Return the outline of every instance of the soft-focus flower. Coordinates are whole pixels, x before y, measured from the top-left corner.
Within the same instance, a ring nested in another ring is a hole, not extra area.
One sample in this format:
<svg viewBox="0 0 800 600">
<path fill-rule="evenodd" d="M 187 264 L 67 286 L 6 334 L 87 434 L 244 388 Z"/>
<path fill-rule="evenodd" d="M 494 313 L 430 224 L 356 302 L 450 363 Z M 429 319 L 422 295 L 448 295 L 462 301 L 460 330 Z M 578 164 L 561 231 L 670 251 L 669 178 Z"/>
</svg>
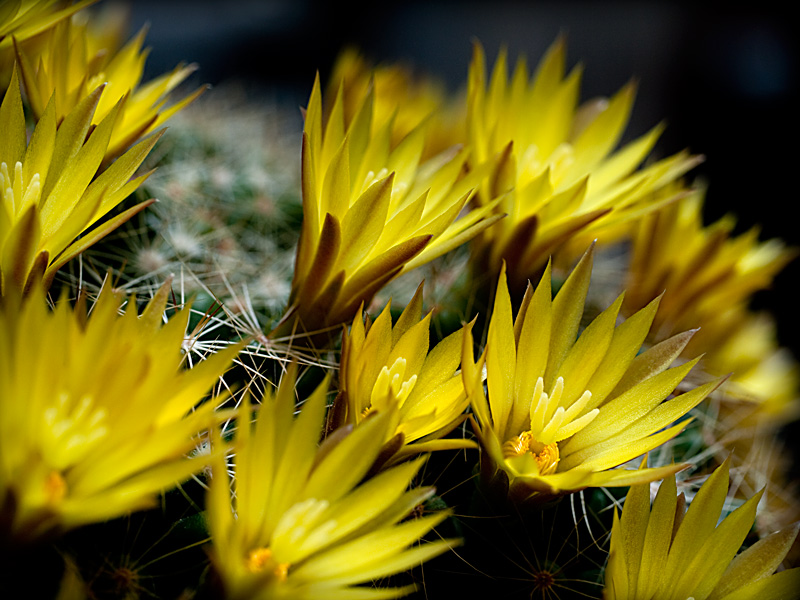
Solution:
<svg viewBox="0 0 800 600">
<path fill-rule="evenodd" d="M 495 205 L 489 204 L 459 217 L 481 175 L 480 169 L 464 175 L 463 171 L 467 154 L 462 150 L 441 154 L 420 165 L 420 158 L 425 142 L 424 126 L 416 127 L 396 145 L 391 144 L 392 118 L 376 129 L 373 125 L 374 92 L 370 90 L 359 102 L 357 111 L 349 120 L 345 118 L 341 87 L 323 128 L 322 103 L 319 79 L 316 78 L 306 113 L 302 155 L 303 220 L 288 310 L 282 323 L 272 336 L 289 334 L 294 327 L 309 332 L 350 321 L 362 303 L 367 304 L 378 290 L 394 278 L 457 247 L 499 219 L 500 215 L 490 215 Z"/>
<path fill-rule="evenodd" d="M 741 478 L 738 487 L 739 495 L 751 494 L 765 486 L 766 490 L 761 501 L 757 529 L 762 534 L 783 528 L 800 519 L 800 500 L 790 481 L 793 462 L 790 440 L 784 441 L 777 431 L 778 427 L 797 419 L 800 409 L 799 382 L 800 372 L 796 361 L 788 349 L 778 347 L 774 321 L 767 313 L 755 314 L 743 307 L 728 311 L 731 333 L 719 348 L 713 348 L 705 355 L 703 365 L 708 373 L 717 373 L 727 370 L 734 371 L 727 386 L 708 413 L 712 417 L 703 422 L 703 440 L 719 462 L 730 456 L 732 466 Z"/>
<path fill-rule="evenodd" d="M 765 516 L 758 525 L 769 530 L 792 523 L 800 515 L 793 490 L 787 489 L 785 453 L 777 449 L 776 427 L 797 418 L 800 410 L 797 363 L 788 350 L 779 346 L 775 325 L 769 315 L 753 313 L 747 306 L 753 294 L 770 286 L 775 276 L 797 253 L 777 239 L 759 241 L 758 227 L 734 236 L 735 219 L 730 215 L 704 227 L 702 213 L 705 190 L 699 189 L 681 200 L 645 217 L 633 227 L 630 266 L 627 270 L 626 295 L 621 311 L 630 315 L 663 291 L 663 296 L 651 337 L 657 342 L 691 324 L 700 329 L 684 351 L 688 357 L 703 353 L 702 369 L 711 375 L 733 373 L 719 401 L 704 425 L 705 442 L 720 462 L 729 455 L 743 480 L 741 485 L 752 493 L 769 482 L 767 491 L 761 502 Z"/>
<path fill-rule="evenodd" d="M 18 78 L 15 72 L 0 108 L 0 197 L 0 279 L 2 295 L 28 288 L 43 278 L 47 286 L 60 267 L 151 203 L 144 201 L 88 231 L 90 227 L 139 187 L 149 174 L 131 178 L 160 136 L 156 134 L 140 142 L 106 169 L 98 173 L 123 101 L 117 104 L 95 128 L 91 129 L 93 115 L 102 91 L 100 86 L 80 102 L 58 127 L 53 98 L 49 102 L 28 143 Z"/>
<path fill-rule="evenodd" d="M 234 446 L 236 450 L 234 488 L 232 495 L 223 458 L 216 460 L 207 505 L 207 517 L 213 543 L 211 556 L 227 600 L 301 599 L 390 598 L 406 595 L 414 588 L 376 588 L 371 581 L 405 571 L 447 550 L 454 542 L 446 540 L 416 545 L 418 540 L 450 514 L 446 511 L 423 517 L 403 520 L 434 492 L 433 487 L 408 489 L 424 458 L 394 467 L 361 482 L 377 458 L 390 423 L 389 414 L 377 414 L 349 433 L 345 429 L 318 446 L 324 423 L 327 383 L 326 379 L 306 401 L 298 417 L 294 419 L 296 367 L 292 366 L 282 379 L 277 392 L 267 391 L 254 425 L 240 424 Z"/>
<path fill-rule="evenodd" d="M 724 311 L 724 318 L 718 323 L 727 322 L 728 330 L 716 346 L 709 347 L 704 358 L 705 369 L 712 374 L 733 372 L 730 383 L 726 390 L 726 397 L 757 406 L 757 413 L 764 422 L 784 423 L 797 418 L 800 413 L 800 369 L 790 350 L 779 346 L 775 321 L 769 314 L 751 312 L 741 305 Z"/>
<path fill-rule="evenodd" d="M 622 311 L 630 315 L 664 291 L 659 311 L 654 322 L 654 339 L 661 340 L 689 326 L 701 328 L 687 349 L 687 353 L 707 353 L 703 363 L 712 374 L 734 371 L 731 390 L 740 398 L 764 403 L 774 415 L 797 404 L 796 367 L 779 353 L 777 341 L 768 323 L 748 312 L 747 305 L 754 292 L 768 288 L 775 276 L 797 253 L 778 240 L 758 241 L 759 230 L 755 227 L 740 235 L 732 236 L 735 220 L 731 215 L 704 227 L 702 216 L 704 189 L 645 217 L 633 227 L 631 263 L 627 273 L 626 296 Z"/>
<path fill-rule="evenodd" d="M 416 128 L 422 125 L 426 128 L 425 144 L 421 157 L 423 161 L 456 144 L 466 143 L 465 116 L 466 107 L 448 99 L 444 84 L 432 78 L 417 75 L 407 65 L 396 63 L 370 65 L 366 59 L 354 49 L 348 48 L 340 54 L 334 65 L 326 96 L 330 99 L 336 99 L 339 87 L 343 89 L 344 117 L 346 122 L 351 121 L 371 86 L 373 90 L 373 129 L 378 130 L 391 121 L 391 144 L 395 146 Z"/>
<path fill-rule="evenodd" d="M 199 96 L 206 88 L 202 87 L 167 107 L 170 93 L 196 69 L 194 65 L 179 65 L 172 71 L 142 85 L 142 79 L 147 52 L 141 49 L 146 31 L 144 28 L 122 48 L 101 46 L 110 42 L 103 37 L 103 31 L 94 31 L 91 19 L 81 22 L 75 19 L 65 19 L 48 31 L 43 47 L 33 54 L 18 47 L 20 70 L 29 103 L 37 120 L 43 116 L 50 100 L 54 95 L 56 117 L 58 124 L 99 86 L 104 84 L 91 124 L 97 125 L 114 110 L 120 110 L 104 155 L 106 163 L 123 152 L 138 139 L 154 131 L 173 115 Z M 125 98 L 120 109 L 114 108 Z"/>
<path fill-rule="evenodd" d="M 474 447 L 474 443 L 457 439 L 441 439 L 465 419 L 464 413 L 469 403 L 458 368 L 461 358 L 463 329 L 444 338 L 429 354 L 429 332 L 431 312 L 422 319 L 422 284 L 392 328 L 390 305 L 386 306 L 375 321 L 365 323 L 360 310 L 348 331 L 343 333 L 340 373 L 340 392 L 333 409 L 333 425 L 360 425 L 373 411 L 392 414 L 383 458 L 388 461 L 394 456 L 399 459 L 414 453 L 453 448 Z"/>
<path fill-rule="evenodd" d="M 734 237 L 735 219 L 730 215 L 704 227 L 702 213 L 705 190 L 699 189 L 684 198 L 642 218 L 633 228 L 630 267 L 627 271 L 626 294 L 623 310 L 629 313 L 640 308 L 664 291 L 659 313 L 654 322 L 655 331 L 661 339 L 690 325 L 703 327 L 690 346 L 702 351 L 713 350 L 730 332 L 730 321 L 726 319 L 726 310 L 743 305 L 757 291 L 766 289 L 780 270 L 797 254 L 778 239 L 758 242 L 759 228 L 755 226 L 745 233 Z"/>
<path fill-rule="evenodd" d="M 98 0 L 84 0 L 74 3 L 57 0 L 25 0 L 23 1 L 8 1 L 0 4 L 0 86 L 7 84 L 12 72 L 14 61 L 14 41 L 19 44 L 30 43 L 38 47 L 40 42 L 36 37 L 62 20 L 67 19 L 80 10 L 92 4 Z"/>
<path fill-rule="evenodd" d="M 581 67 L 565 76 L 565 42 L 562 36 L 551 47 L 530 80 L 525 59 L 520 59 L 509 82 L 505 50 L 500 53 L 487 86 L 484 51 L 476 43 L 468 80 L 468 140 L 473 149 L 471 160 L 478 164 L 499 155 L 491 175 L 484 179 L 477 197 L 482 205 L 499 197 L 503 198 L 494 210 L 509 217 L 482 233 L 474 242 L 477 269 L 488 269 L 495 277 L 505 260 L 511 289 L 523 290 L 527 279 L 542 271 L 550 255 L 555 253 L 579 232 L 590 239 L 603 229 L 614 227 L 670 200 L 653 193 L 695 165 L 699 159 L 682 152 L 638 170 L 660 135 L 662 125 L 615 151 L 628 120 L 635 95 L 635 85 L 628 84 L 609 100 L 598 100 L 578 107 Z"/>
<path fill-rule="evenodd" d="M 5 2 L 0 13 L 0 39 L 3 50 L 11 47 L 11 35 L 18 41 L 23 41 L 41 33 L 56 23 L 69 17 L 78 11 L 92 4 L 98 0 L 83 0 L 76 3 L 66 2 L 62 0 L 24 0 L 15 2 Z"/>
<path fill-rule="evenodd" d="M 697 359 L 669 369 L 694 332 L 682 333 L 638 355 L 659 304 L 657 299 L 620 325 L 615 326 L 622 296 L 592 321 L 576 340 L 592 271 L 592 247 L 590 248 L 552 300 L 549 264 L 535 292 L 530 284 L 514 321 L 504 270 L 501 272 L 485 350 L 478 364 L 473 361 L 472 336 L 468 327 L 462 360 L 462 373 L 477 422 L 477 431 L 482 448 L 482 476 L 491 487 L 507 493 L 511 501 L 538 501 L 590 486 L 624 486 L 661 478 L 681 467 L 677 465 L 636 471 L 613 469 L 656 447 L 678 434 L 689 421 L 670 425 L 705 398 L 722 380 L 716 380 L 663 402 L 696 364 Z M 481 369 L 485 361 L 488 401 L 484 392 Z"/>
<path fill-rule="evenodd" d="M 650 509 L 650 486 L 646 484 L 633 486 L 626 497 L 621 519 L 615 510 L 609 559 L 605 574 L 604 600 L 686 600 L 749 600 L 755 598 L 762 600 L 796 598 L 800 583 L 800 569 L 796 568 L 772 574 L 780 565 L 798 534 L 800 523 L 773 534 L 759 541 L 736 556 L 755 520 L 757 506 L 763 491 L 757 493 L 718 524 L 728 490 L 729 477 L 727 460 L 704 483 L 686 511 L 684 495 L 676 496 L 675 475 L 665 478 Z"/>
<path fill-rule="evenodd" d="M 163 325 L 163 313 L 171 290 L 166 283 L 138 316 L 135 299 L 129 298 L 125 314 L 117 313 L 122 297 L 105 287 L 87 319 L 84 305 L 74 309 L 65 301 L 50 310 L 39 288 L 22 303 L 0 301 L 0 436 L 0 538 L 25 541 L 46 537 L 84 524 L 101 521 L 152 505 L 160 491 L 171 487 L 201 469 L 207 463 L 185 457 L 197 444 L 193 437 L 216 424 L 215 402 L 198 405 L 233 359 L 237 346 L 217 354 L 185 371 L 183 345 L 190 309 L 184 308 Z"/>
</svg>

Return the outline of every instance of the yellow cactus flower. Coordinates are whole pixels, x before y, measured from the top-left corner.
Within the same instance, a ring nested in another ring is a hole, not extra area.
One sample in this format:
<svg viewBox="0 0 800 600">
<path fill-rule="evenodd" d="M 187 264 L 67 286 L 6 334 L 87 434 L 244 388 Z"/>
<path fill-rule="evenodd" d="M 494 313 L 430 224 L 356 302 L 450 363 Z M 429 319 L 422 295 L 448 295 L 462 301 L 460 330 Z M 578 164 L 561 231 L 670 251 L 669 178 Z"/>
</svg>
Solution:
<svg viewBox="0 0 800 600">
<path fill-rule="evenodd" d="M 302 190 L 304 215 L 288 309 L 282 322 L 271 335 L 285 335 L 296 327 L 301 331 L 311 332 L 351 321 L 361 303 L 368 304 L 375 293 L 391 280 L 457 247 L 499 219 L 500 215 L 490 215 L 495 206 L 490 204 L 459 217 L 481 175 L 479 169 L 463 175 L 467 152 L 460 150 L 440 155 L 420 165 L 426 132 L 422 126 L 415 128 L 394 147 L 391 143 L 392 120 L 375 129 L 373 125 L 374 92 L 370 90 L 359 102 L 357 113 L 348 121 L 345 117 L 341 87 L 323 129 L 320 83 L 317 76 L 306 113 L 302 153 Z"/>
<path fill-rule="evenodd" d="M 780 565 L 798 534 L 800 523 L 762 539 L 736 556 L 755 520 L 757 506 L 763 490 L 745 502 L 718 524 L 728 490 L 729 476 L 727 461 L 709 476 L 685 511 L 685 495 L 676 496 L 675 475 L 665 478 L 650 509 L 650 485 L 633 485 L 626 499 L 621 519 L 615 510 L 609 559 L 605 574 L 604 600 L 684 600 L 689 597 L 698 600 L 734 600 L 796 598 L 800 583 L 800 567 L 772 574 Z"/>
<path fill-rule="evenodd" d="M 0 86 L 7 84 L 11 75 L 15 59 L 13 41 L 20 43 L 31 43 L 38 47 L 37 36 L 53 26 L 60 21 L 69 18 L 78 11 L 96 2 L 98 0 L 82 0 L 73 4 L 57 0 L 26 0 L 4 2 L 0 7 Z"/>
<path fill-rule="evenodd" d="M 28 143 L 17 71 L 0 107 L 0 199 L 0 294 L 21 293 L 43 279 L 47 287 L 59 268 L 152 202 L 143 202 L 89 230 L 97 221 L 131 194 L 150 174 L 131 177 L 159 138 L 160 133 L 140 142 L 106 169 L 98 173 L 120 109 L 124 101 L 119 102 L 88 136 L 102 86 L 91 92 L 58 126 L 53 98 L 49 102 Z"/>
<path fill-rule="evenodd" d="M 796 249 L 788 248 L 778 239 L 758 242 L 759 229 L 755 227 L 738 236 L 731 236 L 736 221 L 729 215 L 704 228 L 702 214 L 705 190 L 700 189 L 679 201 L 645 217 L 633 227 L 631 262 L 627 271 L 626 296 L 622 311 L 628 314 L 637 310 L 665 290 L 654 328 L 655 339 L 660 340 L 690 325 L 701 329 L 686 350 L 692 353 L 706 353 L 705 366 L 714 375 L 733 371 L 731 392 L 739 398 L 769 404 L 769 412 L 775 415 L 785 410 L 796 411 L 796 366 L 779 352 L 775 334 L 768 322 L 749 313 L 747 304 L 754 293 L 769 287 L 777 273 L 798 254 Z"/>
<path fill-rule="evenodd" d="M 201 87 L 171 106 L 165 107 L 171 92 L 195 70 L 195 65 L 179 65 L 171 72 L 143 84 L 142 79 L 147 52 L 141 49 L 146 31 L 145 27 L 121 49 L 101 47 L 103 32 L 94 32 L 91 20 L 81 22 L 74 19 L 64 19 L 47 32 L 44 46 L 35 53 L 28 52 L 22 47 L 17 48 L 20 70 L 27 97 L 36 119 L 42 118 L 51 99 L 55 96 L 55 112 L 58 124 L 99 86 L 104 84 L 91 124 L 97 125 L 114 110 L 120 110 L 105 152 L 105 163 L 118 156 L 137 140 L 154 131 L 173 115 L 198 97 L 207 88 Z M 114 108 L 124 99 L 120 109 Z"/>
<path fill-rule="evenodd" d="M 660 310 L 654 322 L 652 339 L 659 341 L 691 323 L 700 329 L 683 354 L 689 356 L 704 352 L 702 367 L 711 375 L 733 372 L 728 384 L 704 429 L 706 442 L 720 461 L 731 454 L 734 466 L 751 492 L 770 482 L 762 503 L 770 517 L 769 528 L 779 527 L 798 519 L 798 508 L 792 492 L 787 490 L 786 465 L 780 461 L 785 455 L 767 450 L 776 446 L 775 428 L 797 418 L 800 411 L 800 369 L 789 351 L 779 347 L 774 321 L 767 315 L 752 313 L 747 304 L 754 293 L 769 287 L 775 276 L 796 254 L 796 249 L 788 248 L 779 239 L 760 241 L 757 227 L 734 237 L 735 219 L 729 215 L 705 227 L 702 215 L 705 189 L 701 188 L 677 202 L 649 215 L 633 226 L 631 261 L 627 274 L 627 294 L 622 309 L 626 314 L 635 311 L 664 289 Z"/>
<path fill-rule="evenodd" d="M 632 219 L 671 200 L 652 193 L 692 168 L 700 160 L 683 151 L 637 171 L 663 130 L 662 125 L 615 151 L 629 117 L 635 94 L 634 84 L 625 85 L 611 100 L 595 101 L 578 108 L 580 66 L 565 77 L 565 40 L 561 36 L 549 49 L 530 82 L 524 57 L 518 61 L 510 82 L 508 78 L 506 51 L 501 51 L 487 87 L 484 51 L 476 43 L 468 81 L 468 141 L 473 147 L 472 159 L 478 164 L 499 155 L 492 174 L 483 180 L 477 200 L 484 204 L 499 197 L 503 198 L 494 210 L 509 216 L 474 240 L 477 267 L 496 275 L 505 260 L 510 287 L 523 291 L 527 279 L 541 272 L 550 255 L 555 253 L 578 232 L 590 235 Z"/>
<path fill-rule="evenodd" d="M 645 217 L 633 227 L 631 256 L 622 311 L 630 315 L 663 291 L 659 312 L 654 321 L 652 339 L 659 341 L 691 324 L 700 329 L 683 353 L 688 356 L 704 353 L 702 368 L 712 376 L 733 372 L 713 418 L 704 429 L 707 442 L 720 461 L 733 452 L 734 465 L 752 492 L 770 481 L 768 492 L 762 501 L 783 525 L 797 518 L 797 509 L 781 497 L 786 486 L 783 465 L 772 459 L 766 449 L 775 445 L 775 427 L 795 419 L 800 413 L 799 368 L 790 351 L 779 347 L 774 321 L 767 315 L 759 315 L 749 311 L 748 302 L 754 293 L 769 287 L 775 276 L 797 253 L 777 239 L 759 241 L 757 227 L 734 237 L 735 219 L 730 215 L 704 227 L 702 212 L 706 189 L 701 188 L 681 200 Z"/>
<path fill-rule="evenodd" d="M 755 227 L 736 237 L 731 236 L 736 220 L 729 215 L 704 228 L 702 213 L 705 190 L 699 189 L 679 201 L 646 216 L 633 227 L 631 260 L 626 283 L 627 293 L 623 309 L 627 313 L 637 310 L 666 289 L 654 326 L 660 339 L 689 326 L 702 328 L 690 345 L 695 351 L 712 352 L 730 335 L 734 319 L 729 318 L 729 310 L 744 306 L 753 294 L 768 287 L 776 275 L 798 253 L 779 240 L 758 241 L 759 229 Z"/>
<path fill-rule="evenodd" d="M 348 48 L 339 55 L 334 65 L 327 95 L 331 100 L 337 97 L 339 87 L 343 88 L 344 118 L 349 123 L 358 111 L 361 101 L 367 94 L 371 85 L 374 89 L 373 129 L 378 130 L 392 120 L 391 138 L 390 143 L 395 146 L 416 128 L 423 124 L 426 129 L 425 145 L 420 159 L 426 160 L 454 145 L 466 143 L 465 114 L 466 107 L 448 100 L 444 84 L 434 79 L 417 75 L 406 65 L 394 63 L 371 66 L 365 58 L 353 48 Z"/>
<path fill-rule="evenodd" d="M 478 364 L 474 363 L 471 331 L 466 332 L 462 363 L 465 385 L 477 420 L 476 429 L 482 449 L 482 475 L 487 484 L 515 502 L 538 502 L 590 486 L 624 486 L 660 478 L 679 469 L 679 465 L 637 471 L 614 469 L 676 436 L 689 421 L 670 425 L 699 403 L 722 382 L 715 380 L 663 403 L 696 363 L 698 359 L 668 369 L 691 337 L 692 331 L 677 335 L 637 356 L 659 305 L 657 299 L 620 325 L 615 327 L 622 296 L 588 325 L 576 340 L 590 278 L 593 252 L 591 246 L 553 300 L 549 264 L 535 292 L 530 284 L 514 321 L 504 269 L 500 276 L 484 354 Z M 485 363 L 488 402 L 482 382 L 482 364 Z"/>
<path fill-rule="evenodd" d="M 267 391 L 254 425 L 240 424 L 234 444 L 236 455 L 234 491 L 230 490 L 226 464 L 221 457 L 216 460 L 207 502 L 207 518 L 213 544 L 210 553 L 223 589 L 221 594 L 230 600 L 383 598 L 393 598 L 407 594 L 414 588 L 379 588 L 371 581 L 405 571 L 447 550 L 455 542 L 446 540 L 414 545 L 449 514 L 449 510 L 407 520 L 402 520 L 434 493 L 433 487 L 406 489 L 423 462 L 422 458 L 387 470 L 362 482 L 378 456 L 390 423 L 389 414 L 377 414 L 349 433 L 344 429 L 318 446 L 324 424 L 327 380 L 306 400 L 298 417 L 294 419 L 296 367 L 292 366 L 282 379 L 277 392 Z M 242 414 L 250 413 L 246 405 Z"/>
<path fill-rule="evenodd" d="M 388 412 L 392 415 L 382 459 L 390 462 L 417 453 L 443 449 L 475 447 L 472 441 L 453 439 L 440 440 L 466 419 L 465 410 L 469 404 L 458 368 L 461 357 L 463 329 L 444 338 L 429 354 L 429 329 L 431 312 L 420 321 L 422 311 L 422 284 L 392 328 L 390 305 L 386 306 L 376 320 L 366 325 L 360 310 L 349 331 L 343 333 L 340 373 L 340 391 L 333 408 L 332 425 L 360 425 L 373 412 Z"/>
<path fill-rule="evenodd" d="M 189 370 L 184 370 L 184 337 L 190 311 L 187 306 L 162 326 L 162 317 L 171 289 L 166 283 L 138 316 L 135 299 L 129 299 L 124 315 L 117 313 L 122 297 L 105 287 L 87 319 L 84 305 L 74 309 L 63 301 L 51 312 L 39 287 L 23 303 L 0 301 L 0 436 L 0 537 L 5 542 L 23 543 L 45 538 L 81 525 L 104 520 L 153 505 L 160 491 L 172 487 L 202 468 L 207 462 L 185 458 L 198 442 L 193 437 L 218 423 L 213 401 L 196 408 L 232 360 L 237 347 L 218 353 Z"/>
</svg>

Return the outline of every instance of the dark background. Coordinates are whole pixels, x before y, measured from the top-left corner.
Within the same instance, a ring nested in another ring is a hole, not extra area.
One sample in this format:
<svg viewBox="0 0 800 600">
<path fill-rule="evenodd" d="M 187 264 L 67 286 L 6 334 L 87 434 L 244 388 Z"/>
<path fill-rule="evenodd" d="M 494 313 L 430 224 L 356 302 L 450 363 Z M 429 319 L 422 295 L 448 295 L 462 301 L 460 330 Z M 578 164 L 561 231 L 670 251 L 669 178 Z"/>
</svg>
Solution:
<svg viewBox="0 0 800 600">
<path fill-rule="evenodd" d="M 183 59 L 201 65 L 195 79 L 217 85 L 233 79 L 244 81 L 255 98 L 261 93 L 299 107 L 305 104 L 317 69 L 324 79 L 340 49 L 350 43 L 378 62 L 401 60 L 443 79 L 453 92 L 465 82 L 473 39 L 482 41 L 491 64 L 501 44 L 507 44 L 511 59 L 524 52 L 533 67 L 560 31 L 568 35 L 568 64 L 585 63 L 582 91 L 583 99 L 612 94 L 633 76 L 639 81 L 639 91 L 626 138 L 632 139 L 663 119 L 668 126 L 655 151 L 662 157 L 685 148 L 708 157 L 694 173 L 710 182 L 706 213 L 709 221 L 731 211 L 740 217 L 739 231 L 758 223 L 763 226 L 762 239 L 779 236 L 796 245 L 800 242 L 796 227 L 797 97 L 798 68 L 795 20 L 774 2 L 758 2 L 739 8 L 718 3 L 672 2 L 421 2 L 327 3 L 296 0 L 173 1 L 137 0 L 132 6 L 132 29 L 150 22 L 147 44 L 153 47 L 147 66 L 148 77 L 170 69 Z M 779 317 L 781 342 L 797 351 L 798 325 L 794 282 L 800 272 L 796 261 L 779 276 L 773 290 L 758 295 L 754 306 L 771 308 Z"/>
</svg>

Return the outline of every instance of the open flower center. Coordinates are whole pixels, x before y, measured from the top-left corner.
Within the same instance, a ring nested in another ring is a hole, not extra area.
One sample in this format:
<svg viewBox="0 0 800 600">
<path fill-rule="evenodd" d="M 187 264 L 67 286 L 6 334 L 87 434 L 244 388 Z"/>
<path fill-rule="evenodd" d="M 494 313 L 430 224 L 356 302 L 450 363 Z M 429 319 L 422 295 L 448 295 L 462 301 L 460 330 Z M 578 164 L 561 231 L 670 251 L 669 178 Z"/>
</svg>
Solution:
<svg viewBox="0 0 800 600">
<path fill-rule="evenodd" d="M 542 444 L 535 439 L 530 431 L 526 431 L 521 434 L 505 442 L 503 446 L 503 450 L 505 458 L 511 458 L 524 455 L 530 453 L 536 461 L 540 475 L 546 475 L 555 472 L 559 461 L 559 452 L 557 443 L 553 443 L 546 445 Z"/>
<path fill-rule="evenodd" d="M 530 428 L 508 439 L 503 445 L 504 458 L 509 459 L 530 454 L 536 461 L 540 476 L 555 472 L 559 459 L 558 442 L 570 437 L 588 425 L 600 413 L 598 408 L 585 411 L 592 397 L 591 392 L 587 390 L 566 408 L 564 398 L 564 381 L 562 377 L 558 377 L 549 395 L 545 392 L 543 378 L 539 377 L 535 386 L 530 406 Z"/>
<path fill-rule="evenodd" d="M 254 573 L 260 573 L 271 570 L 280 582 L 285 582 L 288 576 L 289 563 L 278 563 L 274 558 L 271 549 L 266 547 L 262 547 L 251 550 L 247 555 L 246 564 L 248 570 Z"/>
</svg>

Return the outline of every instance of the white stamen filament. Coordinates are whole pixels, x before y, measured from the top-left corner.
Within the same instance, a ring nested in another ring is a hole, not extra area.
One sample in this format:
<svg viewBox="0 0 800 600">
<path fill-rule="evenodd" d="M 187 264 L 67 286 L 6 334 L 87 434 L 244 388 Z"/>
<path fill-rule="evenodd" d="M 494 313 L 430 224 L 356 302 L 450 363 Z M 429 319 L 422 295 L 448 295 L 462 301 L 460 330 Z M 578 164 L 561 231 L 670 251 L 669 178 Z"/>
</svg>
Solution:
<svg viewBox="0 0 800 600">
<path fill-rule="evenodd" d="M 417 380 L 417 376 L 413 375 L 406 380 L 404 379 L 407 362 L 404 358 L 397 358 L 390 368 L 384 366 L 379 374 L 372 391 L 370 407 L 379 410 L 392 404 L 396 406 L 402 406 L 410 394 Z"/>
<path fill-rule="evenodd" d="M 20 214 L 30 206 L 39 202 L 41 193 L 40 175 L 36 173 L 31 176 L 31 180 L 25 185 L 22 162 L 15 162 L 13 178 L 9 172 L 8 165 L 4 162 L 0 163 L 0 193 L 7 212 L 12 219 Z"/>
<path fill-rule="evenodd" d="M 587 390 L 568 408 L 558 406 L 564 392 L 564 380 L 560 376 L 556 381 L 550 394 L 545 393 L 543 380 L 540 376 L 536 383 L 531 401 L 530 422 L 529 434 L 539 443 L 546 446 L 565 439 L 581 430 L 599 414 L 599 410 L 595 408 L 579 418 L 577 418 L 589 403 L 592 397 L 591 391 Z"/>
</svg>

